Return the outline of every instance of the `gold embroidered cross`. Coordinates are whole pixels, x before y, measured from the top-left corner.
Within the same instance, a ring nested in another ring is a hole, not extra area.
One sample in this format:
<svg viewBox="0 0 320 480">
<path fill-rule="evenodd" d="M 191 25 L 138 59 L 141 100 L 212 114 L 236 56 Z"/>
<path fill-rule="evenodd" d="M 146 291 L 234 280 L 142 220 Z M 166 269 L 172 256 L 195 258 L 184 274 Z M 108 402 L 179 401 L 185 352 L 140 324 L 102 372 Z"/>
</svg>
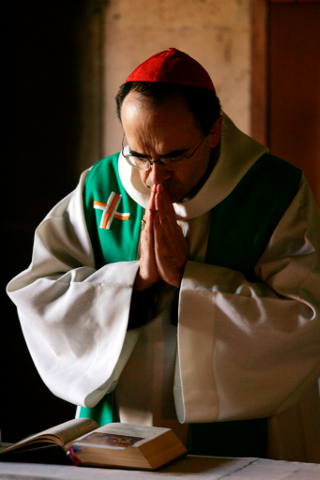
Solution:
<svg viewBox="0 0 320 480">
<path fill-rule="evenodd" d="M 103 211 L 99 227 L 103 229 L 110 229 L 113 219 L 115 218 L 119 220 L 128 220 L 130 216 L 130 213 L 121 213 L 116 210 L 123 195 L 113 192 L 112 191 L 109 197 L 107 203 L 102 202 L 98 201 L 94 201 L 93 204 L 95 209 L 99 209 Z"/>
</svg>

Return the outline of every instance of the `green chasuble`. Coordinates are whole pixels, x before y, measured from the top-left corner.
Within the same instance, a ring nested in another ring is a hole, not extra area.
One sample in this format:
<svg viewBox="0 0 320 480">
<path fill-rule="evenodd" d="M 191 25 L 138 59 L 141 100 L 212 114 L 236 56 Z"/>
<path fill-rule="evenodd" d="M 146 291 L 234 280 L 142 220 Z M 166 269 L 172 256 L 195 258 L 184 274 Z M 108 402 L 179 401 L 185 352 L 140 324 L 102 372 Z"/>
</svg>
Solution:
<svg viewBox="0 0 320 480">
<path fill-rule="evenodd" d="M 287 162 L 270 154 L 263 154 L 248 171 L 230 194 L 211 211 L 206 263 L 229 268 L 241 272 L 250 281 L 256 281 L 254 270 L 255 266 L 265 249 L 276 226 L 298 190 L 301 180 L 302 172 Z M 92 167 L 87 177 L 84 192 L 85 213 L 87 225 L 94 251 L 97 269 L 107 263 L 136 260 L 139 240 L 141 221 L 144 209 L 131 199 L 122 185 L 118 171 L 118 154 L 102 160 Z M 194 424 L 189 425 L 189 451 L 193 453 L 212 455 L 255 456 L 263 456 L 266 436 L 266 423 L 265 419 L 231 422 L 221 422 Z M 95 408 L 80 408 L 80 417 L 94 418 L 100 425 L 119 420 L 112 394 L 108 394 Z M 260 445 L 257 438 L 262 438 Z"/>
</svg>

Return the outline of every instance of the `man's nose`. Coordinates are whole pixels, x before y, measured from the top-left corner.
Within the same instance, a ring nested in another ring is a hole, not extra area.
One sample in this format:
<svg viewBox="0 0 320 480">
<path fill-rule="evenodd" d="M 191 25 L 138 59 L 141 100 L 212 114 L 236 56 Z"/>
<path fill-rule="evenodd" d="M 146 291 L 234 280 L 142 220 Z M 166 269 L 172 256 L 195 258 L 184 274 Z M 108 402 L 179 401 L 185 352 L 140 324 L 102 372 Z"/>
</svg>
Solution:
<svg viewBox="0 0 320 480">
<path fill-rule="evenodd" d="M 149 175 L 149 180 L 151 184 L 151 185 L 160 184 L 164 183 L 166 180 L 170 178 L 171 174 L 170 172 L 165 166 L 158 162 L 156 162 L 151 164 Z"/>
</svg>

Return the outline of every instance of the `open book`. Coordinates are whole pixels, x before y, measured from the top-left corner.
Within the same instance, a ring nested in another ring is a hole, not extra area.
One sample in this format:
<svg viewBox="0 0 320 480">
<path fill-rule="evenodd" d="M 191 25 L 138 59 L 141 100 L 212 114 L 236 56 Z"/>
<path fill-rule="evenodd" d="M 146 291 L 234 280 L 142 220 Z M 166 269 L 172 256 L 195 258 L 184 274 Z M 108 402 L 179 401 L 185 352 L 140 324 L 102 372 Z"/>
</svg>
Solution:
<svg viewBox="0 0 320 480">
<path fill-rule="evenodd" d="M 81 418 L 71 420 L 29 437 L 8 447 L 0 452 L 0 460 L 42 463 L 68 463 L 77 465 L 109 466 L 142 469 L 156 469 L 186 453 L 186 448 L 172 430 L 167 428 L 119 423 L 111 423 L 100 427 L 91 419 Z"/>
</svg>

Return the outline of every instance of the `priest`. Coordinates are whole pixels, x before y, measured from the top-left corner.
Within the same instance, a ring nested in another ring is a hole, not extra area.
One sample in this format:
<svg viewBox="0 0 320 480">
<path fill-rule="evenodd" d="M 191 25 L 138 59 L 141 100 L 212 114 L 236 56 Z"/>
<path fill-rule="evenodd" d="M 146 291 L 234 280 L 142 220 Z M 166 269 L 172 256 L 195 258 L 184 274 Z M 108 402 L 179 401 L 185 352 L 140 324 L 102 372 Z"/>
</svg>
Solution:
<svg viewBox="0 0 320 480">
<path fill-rule="evenodd" d="M 210 76 L 200 64 L 184 52 L 171 48 L 154 55 L 136 68 L 120 87 L 116 100 L 123 136 L 120 152 L 98 162 L 82 174 L 77 188 L 51 210 L 36 230 L 32 261 L 29 267 L 10 282 L 6 291 L 17 306 L 24 336 L 39 374 L 54 394 L 78 406 L 78 416 L 91 416 L 102 424 L 112 420 L 170 427 L 183 439 L 192 454 L 291 457 L 294 451 L 285 414 L 300 405 L 315 418 L 289 422 L 294 435 L 304 429 L 306 433 L 295 439 L 307 455 L 296 460 L 315 460 L 319 439 L 313 427 L 320 399 L 315 388 L 320 371 L 320 223 L 312 195 L 302 171 L 268 152 L 267 148 L 241 132 L 222 110 Z"/>
</svg>

